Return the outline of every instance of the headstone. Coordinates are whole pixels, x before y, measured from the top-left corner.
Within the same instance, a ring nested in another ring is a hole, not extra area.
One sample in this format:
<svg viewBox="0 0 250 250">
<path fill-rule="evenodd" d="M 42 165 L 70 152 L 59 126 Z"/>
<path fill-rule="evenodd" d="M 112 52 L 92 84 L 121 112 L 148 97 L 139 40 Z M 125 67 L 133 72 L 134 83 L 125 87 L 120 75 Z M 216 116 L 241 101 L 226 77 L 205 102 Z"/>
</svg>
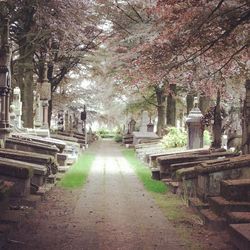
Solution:
<svg viewBox="0 0 250 250">
<path fill-rule="evenodd" d="M 62 110 L 61 109 L 58 113 L 58 122 L 57 120 L 58 131 L 64 131 L 64 111 Z"/>
<path fill-rule="evenodd" d="M 150 121 L 147 125 L 147 132 L 154 132 L 154 124 Z"/>
<path fill-rule="evenodd" d="M 128 133 L 133 133 L 135 130 L 136 121 L 132 118 L 128 124 Z"/>
<path fill-rule="evenodd" d="M 34 122 L 34 126 L 37 127 L 41 127 L 42 125 L 43 117 L 42 108 L 42 104 L 40 98 L 40 94 L 38 92 L 34 91 L 34 110 L 35 108 L 34 113 L 35 113 Z"/>
<path fill-rule="evenodd" d="M 10 106 L 9 114 L 10 120 L 10 124 L 12 127 L 16 127 L 17 126 L 17 122 L 16 115 L 14 111 L 15 110 L 15 106 L 13 104 L 11 105 Z"/>
<path fill-rule="evenodd" d="M 203 116 L 199 108 L 198 107 L 198 100 L 196 96 L 194 103 L 194 107 L 190 112 L 186 121 L 188 128 L 188 149 L 193 149 L 202 148 L 203 146 L 203 135 L 204 129 L 202 124 L 202 120 Z"/>
<path fill-rule="evenodd" d="M 139 131 L 143 133 L 143 132 L 147 132 L 147 125 L 150 121 L 150 119 L 147 111 L 143 111 L 142 116 L 140 127 Z"/>
<path fill-rule="evenodd" d="M 43 77 L 42 81 L 37 83 L 38 85 L 38 92 L 40 95 L 41 104 L 42 108 L 42 128 L 48 128 L 49 126 L 48 121 L 48 117 L 49 111 L 48 113 L 49 104 L 49 100 L 51 100 L 51 85 L 47 78 L 47 69 L 48 71 L 47 62 L 45 58 L 44 69 Z"/>
<path fill-rule="evenodd" d="M 67 111 L 66 110 L 64 118 L 65 122 L 65 131 L 69 131 L 69 112 Z"/>
<path fill-rule="evenodd" d="M 135 145 L 139 143 L 140 143 L 141 140 L 148 140 L 160 138 L 153 132 L 148 132 L 148 124 L 150 123 L 150 119 L 147 111 L 143 111 L 142 116 L 141 124 L 140 127 L 139 132 L 133 132 L 133 144 Z"/>
<path fill-rule="evenodd" d="M 16 124 L 18 128 L 21 128 L 22 126 L 21 115 L 22 117 L 22 107 L 21 96 L 21 92 L 19 87 L 15 87 L 13 91 L 13 100 L 12 104 L 14 105 L 14 111 L 16 116 L 16 120 L 17 124 Z"/>
</svg>

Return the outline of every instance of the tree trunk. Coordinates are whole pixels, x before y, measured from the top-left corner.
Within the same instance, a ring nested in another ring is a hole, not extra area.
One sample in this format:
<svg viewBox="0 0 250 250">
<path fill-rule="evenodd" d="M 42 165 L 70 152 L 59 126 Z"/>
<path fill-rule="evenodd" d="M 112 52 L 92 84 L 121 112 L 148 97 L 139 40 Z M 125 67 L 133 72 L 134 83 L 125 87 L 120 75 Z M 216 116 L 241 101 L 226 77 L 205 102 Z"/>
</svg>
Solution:
<svg viewBox="0 0 250 250">
<path fill-rule="evenodd" d="M 34 90 L 33 83 L 34 85 L 33 78 L 33 53 L 30 51 L 33 49 L 28 47 L 30 46 L 27 46 L 19 44 L 20 48 L 20 56 L 21 60 L 18 61 L 19 75 L 19 84 L 21 91 L 21 97 L 23 105 L 22 106 L 22 116 L 23 126 L 27 128 L 33 128 L 33 88 Z"/>
<path fill-rule="evenodd" d="M 157 102 L 157 113 L 158 117 L 157 128 L 157 134 L 158 136 L 162 136 L 163 134 L 163 130 L 165 126 L 166 108 L 166 103 L 165 105 L 166 99 L 164 91 L 164 88 L 162 87 L 155 87 L 156 96 Z"/>
<path fill-rule="evenodd" d="M 167 126 L 175 127 L 176 125 L 176 84 L 170 84 L 170 91 L 167 97 L 167 112 L 166 116 L 167 120 Z"/>
<path fill-rule="evenodd" d="M 188 115 L 192 109 L 194 105 L 194 95 L 192 94 L 187 94 L 186 98 L 187 112 L 187 117 Z"/>
<path fill-rule="evenodd" d="M 222 120 L 221 116 L 220 99 L 220 92 L 218 89 L 217 93 L 217 97 L 216 104 L 214 111 L 214 116 L 213 133 L 213 138 L 212 147 L 215 148 L 221 148 L 221 143 L 222 143 L 221 139 L 222 135 Z"/>
</svg>

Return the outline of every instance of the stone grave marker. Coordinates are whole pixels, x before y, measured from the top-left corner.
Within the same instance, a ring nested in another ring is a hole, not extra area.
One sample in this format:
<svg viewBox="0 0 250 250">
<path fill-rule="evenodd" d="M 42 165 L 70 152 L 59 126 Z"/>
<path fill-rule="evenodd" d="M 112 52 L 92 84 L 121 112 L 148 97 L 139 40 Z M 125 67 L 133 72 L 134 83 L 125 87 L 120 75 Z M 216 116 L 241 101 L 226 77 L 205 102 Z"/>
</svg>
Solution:
<svg viewBox="0 0 250 250">
<path fill-rule="evenodd" d="M 186 121 L 188 128 L 188 149 L 192 149 L 201 148 L 203 147 L 203 135 L 204 129 L 202 124 L 202 120 L 203 116 L 199 108 L 198 107 L 198 100 L 196 96 L 194 103 L 194 107 L 190 112 L 188 116 Z"/>
</svg>

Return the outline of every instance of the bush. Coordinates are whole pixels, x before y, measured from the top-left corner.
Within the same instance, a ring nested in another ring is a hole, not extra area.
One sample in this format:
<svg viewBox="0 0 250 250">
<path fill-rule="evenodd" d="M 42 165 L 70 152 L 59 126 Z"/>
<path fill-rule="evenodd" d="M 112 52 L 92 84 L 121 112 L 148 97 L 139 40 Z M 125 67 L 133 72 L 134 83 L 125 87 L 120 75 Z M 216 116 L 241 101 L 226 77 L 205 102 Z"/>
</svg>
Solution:
<svg viewBox="0 0 250 250">
<path fill-rule="evenodd" d="M 102 138 L 114 138 L 115 137 L 115 133 L 105 129 L 101 129 L 96 133 Z"/>
<path fill-rule="evenodd" d="M 207 130 L 206 131 L 205 129 L 203 138 L 204 142 L 204 145 L 206 145 L 210 146 L 212 141 L 210 132 Z"/>
<path fill-rule="evenodd" d="M 167 148 L 183 147 L 183 146 L 187 145 L 187 134 L 184 130 L 184 132 L 179 129 L 178 129 L 175 127 L 171 127 L 167 129 L 169 130 L 168 134 L 163 137 L 162 141 L 161 141 L 163 145 Z"/>
<path fill-rule="evenodd" d="M 119 143 L 122 142 L 122 135 L 120 134 L 116 134 L 114 138 L 115 142 Z"/>
</svg>

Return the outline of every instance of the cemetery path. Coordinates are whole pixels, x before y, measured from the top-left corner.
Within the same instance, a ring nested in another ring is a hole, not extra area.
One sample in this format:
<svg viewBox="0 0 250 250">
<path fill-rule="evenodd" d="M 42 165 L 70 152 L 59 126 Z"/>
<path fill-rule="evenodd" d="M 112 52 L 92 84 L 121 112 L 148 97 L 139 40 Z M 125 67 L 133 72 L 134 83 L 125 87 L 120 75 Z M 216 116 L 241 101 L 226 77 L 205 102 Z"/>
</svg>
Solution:
<svg viewBox="0 0 250 250">
<path fill-rule="evenodd" d="M 6 249 L 16 249 L 23 250 L 35 249 L 50 250 L 65 249 L 79 250 L 84 249 L 103 250 L 122 249 L 126 250 L 147 249 L 167 249 L 176 250 L 184 249 L 184 245 L 176 234 L 174 228 L 166 219 L 151 197 L 145 190 L 124 158 L 122 157 L 120 148 L 116 144 L 111 141 L 101 141 L 92 146 L 89 150 L 94 150 L 97 156 L 93 165 L 86 185 L 80 190 L 70 190 L 57 187 L 49 194 L 47 201 L 42 203 L 31 215 L 24 219 L 15 232 L 11 234 L 10 238 L 13 242 L 6 246 Z"/>
</svg>

